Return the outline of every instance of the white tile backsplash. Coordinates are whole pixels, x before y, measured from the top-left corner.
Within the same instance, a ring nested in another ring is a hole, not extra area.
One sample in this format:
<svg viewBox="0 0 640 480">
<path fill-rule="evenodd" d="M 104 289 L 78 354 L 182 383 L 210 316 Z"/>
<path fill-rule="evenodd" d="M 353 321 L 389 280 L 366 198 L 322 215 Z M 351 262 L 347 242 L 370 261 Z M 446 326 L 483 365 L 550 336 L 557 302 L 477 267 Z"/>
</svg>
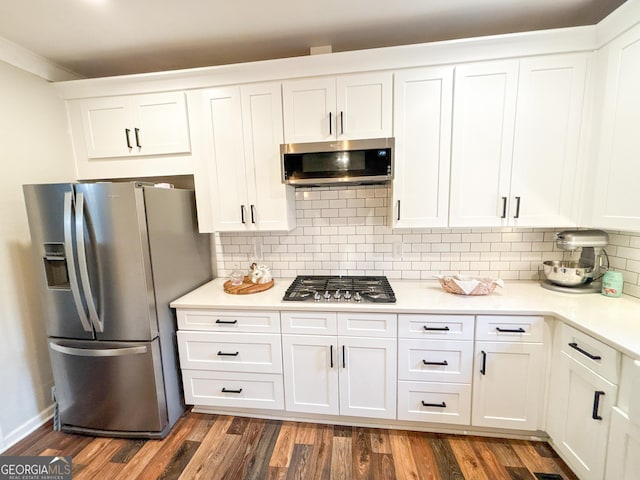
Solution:
<svg viewBox="0 0 640 480">
<path fill-rule="evenodd" d="M 352 186 L 348 187 L 320 187 L 298 188 L 296 192 L 297 228 L 289 232 L 247 233 L 219 233 L 214 236 L 218 276 L 225 277 L 235 268 L 247 268 L 252 261 L 262 262 L 270 266 L 274 277 L 292 277 L 299 274 L 385 275 L 395 279 L 430 279 L 439 274 L 460 274 L 519 280 L 537 280 L 542 261 L 569 258 L 570 254 L 557 249 L 554 244 L 554 234 L 562 228 L 437 228 L 393 230 L 386 225 L 390 189 L 385 186 Z M 640 234 L 610 231 L 610 245 L 606 248 L 613 269 L 623 272 L 625 284 L 624 293 L 640 298 Z M 255 258 L 255 241 L 260 244 L 262 258 Z M 399 244 L 401 249 L 393 247 Z"/>
</svg>

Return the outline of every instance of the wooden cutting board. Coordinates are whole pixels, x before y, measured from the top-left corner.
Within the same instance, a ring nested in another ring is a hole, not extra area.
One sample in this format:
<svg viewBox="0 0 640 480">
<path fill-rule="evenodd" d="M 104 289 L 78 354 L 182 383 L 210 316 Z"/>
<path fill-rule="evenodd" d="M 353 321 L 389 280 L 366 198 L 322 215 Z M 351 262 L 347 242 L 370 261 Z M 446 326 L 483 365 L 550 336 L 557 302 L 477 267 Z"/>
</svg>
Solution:
<svg viewBox="0 0 640 480">
<path fill-rule="evenodd" d="M 272 288 L 274 284 L 274 280 L 261 284 L 255 284 L 251 281 L 249 276 L 245 276 L 242 284 L 238 285 L 232 285 L 231 281 L 229 280 L 226 281 L 223 286 L 225 292 L 231 294 L 249 294 L 258 293 Z"/>
</svg>

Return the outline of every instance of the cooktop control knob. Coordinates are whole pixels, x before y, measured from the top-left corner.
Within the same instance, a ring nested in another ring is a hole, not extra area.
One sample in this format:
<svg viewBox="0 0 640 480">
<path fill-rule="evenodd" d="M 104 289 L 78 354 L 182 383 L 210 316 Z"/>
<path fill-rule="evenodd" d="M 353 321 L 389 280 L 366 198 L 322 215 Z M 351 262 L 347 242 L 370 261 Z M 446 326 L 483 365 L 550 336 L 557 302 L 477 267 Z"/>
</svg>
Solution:
<svg viewBox="0 0 640 480">
<path fill-rule="evenodd" d="M 329 291 L 325 291 L 324 296 L 323 294 L 324 299 L 328 301 L 329 300 L 331 299 L 331 293 L 330 295 Z"/>
<path fill-rule="evenodd" d="M 320 293 L 316 291 L 314 295 L 314 300 L 316 301 L 320 301 L 322 297 Z"/>
<path fill-rule="evenodd" d="M 353 297 L 354 301 L 359 302 L 363 299 L 362 298 L 359 292 L 356 292 Z"/>
<path fill-rule="evenodd" d="M 349 300 L 350 300 L 352 296 L 350 292 L 348 290 L 346 291 L 345 292 L 343 296 L 344 299 L 348 301 Z"/>
<path fill-rule="evenodd" d="M 334 300 L 339 301 L 341 299 L 342 295 L 340 291 L 340 289 L 337 289 L 333 296 Z"/>
</svg>

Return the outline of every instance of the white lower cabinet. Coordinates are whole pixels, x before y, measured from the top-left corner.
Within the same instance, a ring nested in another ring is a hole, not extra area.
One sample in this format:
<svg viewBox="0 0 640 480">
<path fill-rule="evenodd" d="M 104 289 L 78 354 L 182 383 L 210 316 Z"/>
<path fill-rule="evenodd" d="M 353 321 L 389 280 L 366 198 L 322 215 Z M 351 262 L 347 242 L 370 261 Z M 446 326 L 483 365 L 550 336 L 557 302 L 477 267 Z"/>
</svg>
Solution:
<svg viewBox="0 0 640 480">
<path fill-rule="evenodd" d="M 336 313 L 318 313 L 282 312 L 283 330 L 293 333 L 282 335 L 286 411 L 391 419 L 396 419 L 396 366 L 397 350 L 394 315 L 378 314 L 337 314 L 337 327 L 335 326 Z M 330 333 L 327 335 L 310 335 L 303 321 L 306 316 L 315 326 L 315 333 Z M 355 328 L 361 336 L 350 336 L 336 335 L 335 331 L 350 331 Z M 380 338 L 382 330 L 392 327 L 391 338 Z"/>
<path fill-rule="evenodd" d="M 636 480 L 640 478 L 640 425 L 632 423 L 627 415 L 621 410 L 617 408 L 613 408 L 611 416 L 611 424 L 607 457 L 605 479 L 608 480 Z"/>
<path fill-rule="evenodd" d="M 473 395 L 472 426 L 491 427 L 524 430 L 536 430 L 540 428 L 542 407 L 544 398 L 546 356 L 543 340 L 544 318 L 536 316 L 478 316 L 476 324 L 475 363 L 473 377 L 474 390 Z M 491 338 L 492 341 L 477 340 Z"/>
<path fill-rule="evenodd" d="M 554 337 L 557 341 L 554 349 L 553 364 L 551 376 L 547 430 L 554 446 L 578 477 L 583 480 L 603 479 L 607 447 L 607 443 L 612 410 L 617 394 L 617 378 L 604 378 L 572 356 L 575 352 L 584 357 L 586 361 L 606 364 L 612 361 L 605 354 L 596 355 L 577 342 L 568 342 L 574 345 L 563 344 L 562 339 L 573 338 L 574 329 L 562 324 Z M 594 349 L 600 342 L 592 338 L 590 342 Z"/>
</svg>

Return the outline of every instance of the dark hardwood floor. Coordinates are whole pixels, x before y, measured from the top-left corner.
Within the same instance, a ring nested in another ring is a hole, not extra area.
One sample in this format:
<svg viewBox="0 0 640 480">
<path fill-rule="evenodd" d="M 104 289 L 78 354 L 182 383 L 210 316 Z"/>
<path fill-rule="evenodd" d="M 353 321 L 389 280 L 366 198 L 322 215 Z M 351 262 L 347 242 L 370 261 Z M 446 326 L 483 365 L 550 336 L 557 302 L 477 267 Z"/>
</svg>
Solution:
<svg viewBox="0 0 640 480">
<path fill-rule="evenodd" d="M 331 479 L 520 480 L 576 480 L 575 476 L 546 443 L 537 442 L 366 428 L 325 425 L 214 415 L 188 413 L 180 419 L 168 436 L 162 440 L 142 440 L 112 439 L 68 434 L 52 431 L 51 423 L 45 425 L 6 451 L 3 455 L 56 455 L 73 456 L 73 480 L 116 479 L 243 479 L 252 480 L 275 479 Z"/>
</svg>

